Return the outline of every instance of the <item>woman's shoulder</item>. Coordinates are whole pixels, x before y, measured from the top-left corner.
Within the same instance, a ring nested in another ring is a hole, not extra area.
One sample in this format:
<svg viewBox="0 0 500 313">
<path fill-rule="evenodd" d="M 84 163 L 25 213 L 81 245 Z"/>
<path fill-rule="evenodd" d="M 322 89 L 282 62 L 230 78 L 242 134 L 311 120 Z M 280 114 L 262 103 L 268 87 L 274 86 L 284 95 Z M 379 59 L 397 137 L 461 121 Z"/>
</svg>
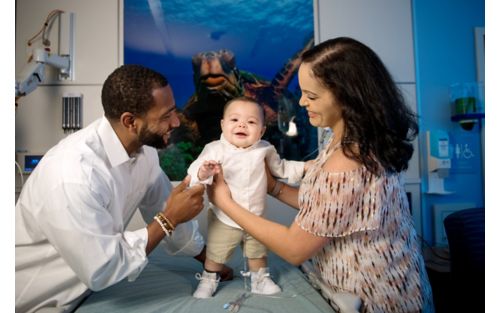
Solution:
<svg viewBox="0 0 500 313">
<path fill-rule="evenodd" d="M 334 173 L 347 173 L 354 172 L 365 167 L 357 161 L 347 157 L 340 148 L 328 156 L 322 166 L 322 170 L 327 172 Z"/>
</svg>

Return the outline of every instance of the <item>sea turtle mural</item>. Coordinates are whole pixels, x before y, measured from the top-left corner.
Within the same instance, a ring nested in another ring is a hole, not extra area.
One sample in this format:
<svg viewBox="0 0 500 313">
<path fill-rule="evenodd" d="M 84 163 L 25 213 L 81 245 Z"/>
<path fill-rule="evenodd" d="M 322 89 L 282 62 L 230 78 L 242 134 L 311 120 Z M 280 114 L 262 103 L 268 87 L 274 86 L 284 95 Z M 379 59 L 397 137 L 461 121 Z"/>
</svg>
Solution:
<svg viewBox="0 0 500 313">
<path fill-rule="evenodd" d="M 294 54 L 270 81 L 255 74 L 238 69 L 235 55 L 229 50 L 210 51 L 198 53 L 192 57 L 193 79 L 195 91 L 183 108 L 179 113 L 182 123 L 181 127 L 176 130 L 171 138 L 171 142 L 177 146 L 177 152 L 184 155 L 170 156 L 169 162 L 174 161 L 178 163 L 180 158 L 189 159 L 180 162 L 188 165 L 197 155 L 205 144 L 220 138 L 220 122 L 224 105 L 233 98 L 244 95 L 254 98 L 264 107 L 267 131 L 262 138 L 274 144 L 281 156 L 288 159 L 301 160 L 315 148 L 315 132 L 308 127 L 307 116 L 304 109 L 298 105 L 299 95 L 295 92 L 290 91 L 288 87 L 299 67 L 301 54 L 312 46 L 314 42 L 312 37 L 305 44 L 302 49 Z M 163 167 L 170 176 L 175 174 L 168 172 L 168 166 Z"/>
</svg>

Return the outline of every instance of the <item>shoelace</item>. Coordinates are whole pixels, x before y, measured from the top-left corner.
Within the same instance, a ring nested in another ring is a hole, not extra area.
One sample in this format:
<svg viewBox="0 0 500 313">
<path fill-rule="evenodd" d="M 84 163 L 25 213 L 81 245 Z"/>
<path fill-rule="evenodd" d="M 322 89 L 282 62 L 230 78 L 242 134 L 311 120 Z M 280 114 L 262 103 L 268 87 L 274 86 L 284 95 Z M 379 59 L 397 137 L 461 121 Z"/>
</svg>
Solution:
<svg viewBox="0 0 500 313">
<path fill-rule="evenodd" d="M 270 273 L 269 272 L 259 275 L 257 275 L 257 280 L 255 282 L 256 284 L 260 284 L 266 277 L 270 277 Z M 251 272 L 249 271 L 240 271 L 241 275 L 244 277 L 251 277 Z"/>
<path fill-rule="evenodd" d="M 212 280 L 218 282 L 220 279 L 221 278 L 215 279 L 208 277 L 203 277 L 203 275 L 199 273 L 196 273 L 195 276 L 196 279 L 200 281 L 205 279 L 206 280 Z"/>
</svg>

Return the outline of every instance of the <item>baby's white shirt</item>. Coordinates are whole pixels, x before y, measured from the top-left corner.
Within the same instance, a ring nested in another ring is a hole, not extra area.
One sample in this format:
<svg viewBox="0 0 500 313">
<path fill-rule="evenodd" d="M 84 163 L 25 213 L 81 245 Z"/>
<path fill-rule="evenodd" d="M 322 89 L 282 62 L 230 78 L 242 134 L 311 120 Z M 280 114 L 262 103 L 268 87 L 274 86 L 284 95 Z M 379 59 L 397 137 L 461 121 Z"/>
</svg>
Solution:
<svg viewBox="0 0 500 313">
<path fill-rule="evenodd" d="M 232 198 L 239 204 L 251 212 L 259 216 L 263 214 L 265 208 L 267 189 L 267 179 L 265 169 L 265 163 L 267 163 L 273 176 L 281 178 L 287 178 L 289 184 L 297 184 L 301 179 L 304 172 L 304 162 L 281 159 L 274 146 L 264 140 L 260 140 L 250 147 L 244 148 L 238 148 L 230 143 L 221 135 L 220 140 L 214 141 L 206 145 L 197 159 L 192 163 L 188 169 L 188 173 L 191 177 L 190 186 L 200 183 L 207 184 L 212 184 L 213 176 L 203 181 L 198 180 L 198 171 L 203 162 L 209 160 L 214 160 L 220 162 L 223 169 L 224 177 L 231 191 Z M 241 229 L 242 228 L 219 209 L 210 203 L 210 207 L 214 212 L 218 219 L 227 225 Z"/>
</svg>

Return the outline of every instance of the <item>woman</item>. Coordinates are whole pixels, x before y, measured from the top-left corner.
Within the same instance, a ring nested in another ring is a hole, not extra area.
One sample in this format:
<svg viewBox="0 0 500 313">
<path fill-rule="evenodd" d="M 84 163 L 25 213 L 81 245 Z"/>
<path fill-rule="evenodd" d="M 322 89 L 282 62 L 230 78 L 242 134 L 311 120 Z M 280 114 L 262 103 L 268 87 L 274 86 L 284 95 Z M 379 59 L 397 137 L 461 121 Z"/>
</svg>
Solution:
<svg viewBox="0 0 500 313">
<path fill-rule="evenodd" d="M 282 201 L 301 210 L 290 227 L 280 225 L 249 213 L 234 202 L 221 173 L 208 193 L 212 201 L 252 236 L 290 263 L 298 265 L 310 258 L 316 271 L 332 292 L 348 292 L 358 295 L 363 301 L 361 312 L 433 312 L 432 293 L 419 247 L 400 173 L 406 169 L 413 150 L 411 142 L 419 131 L 415 117 L 405 105 L 402 96 L 382 62 L 372 50 L 358 41 L 348 38 L 338 38 L 323 42 L 303 54 L 298 76 L 302 94 L 300 103 L 307 111 L 312 126 L 332 128 L 333 134 L 327 146 L 310 166 L 298 189 L 281 183 L 268 175 L 268 191 Z"/>
</svg>

